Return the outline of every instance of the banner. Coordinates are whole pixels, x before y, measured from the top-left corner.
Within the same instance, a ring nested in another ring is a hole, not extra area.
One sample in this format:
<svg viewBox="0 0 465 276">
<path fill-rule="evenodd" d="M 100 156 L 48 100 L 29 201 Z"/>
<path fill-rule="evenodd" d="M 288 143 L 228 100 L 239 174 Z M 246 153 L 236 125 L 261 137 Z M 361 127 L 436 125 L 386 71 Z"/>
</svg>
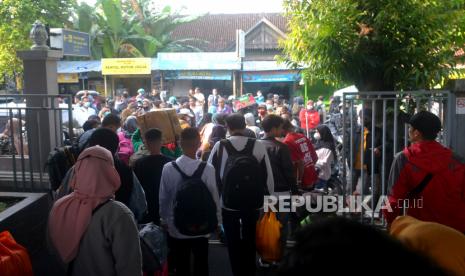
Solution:
<svg viewBox="0 0 465 276">
<path fill-rule="evenodd" d="M 230 71 L 167 71 L 165 74 L 165 79 L 175 79 L 196 80 L 231 80 L 232 78 L 232 72 Z"/>
<path fill-rule="evenodd" d="M 58 74 L 57 78 L 57 82 L 60 83 L 77 83 L 79 82 L 78 75 L 77 73 L 70 73 L 68 74 Z"/>
<path fill-rule="evenodd" d="M 263 72 L 247 72 L 243 73 L 243 82 L 290 82 L 299 81 L 300 79 L 300 74 L 296 71 L 265 71 Z"/>
<path fill-rule="evenodd" d="M 116 58 L 114 59 L 102 59 L 102 75 L 151 75 L 151 58 Z"/>
</svg>

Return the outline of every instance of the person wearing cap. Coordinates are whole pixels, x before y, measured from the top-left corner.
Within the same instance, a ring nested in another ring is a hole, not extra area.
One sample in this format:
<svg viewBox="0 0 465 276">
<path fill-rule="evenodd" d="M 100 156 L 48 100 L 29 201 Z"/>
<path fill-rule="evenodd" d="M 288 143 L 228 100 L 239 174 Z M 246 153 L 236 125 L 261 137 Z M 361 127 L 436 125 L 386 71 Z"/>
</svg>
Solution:
<svg viewBox="0 0 465 276">
<path fill-rule="evenodd" d="M 388 182 L 389 194 L 388 198 L 391 208 L 383 210 L 388 224 L 392 223 L 395 218 L 403 213 L 420 220 L 440 223 L 465 233 L 465 163 L 461 158 L 435 140 L 441 129 L 441 121 L 435 114 L 425 111 L 421 111 L 410 118 L 409 123 L 409 129 L 408 133 L 411 145 L 397 155 L 392 165 Z"/>
</svg>

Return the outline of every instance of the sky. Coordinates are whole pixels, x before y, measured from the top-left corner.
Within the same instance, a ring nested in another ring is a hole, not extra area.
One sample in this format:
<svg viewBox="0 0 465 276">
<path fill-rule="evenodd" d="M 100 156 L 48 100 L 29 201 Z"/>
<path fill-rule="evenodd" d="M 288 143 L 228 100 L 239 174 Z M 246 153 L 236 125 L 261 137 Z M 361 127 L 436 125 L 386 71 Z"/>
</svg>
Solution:
<svg viewBox="0 0 465 276">
<path fill-rule="evenodd" d="M 215 13 L 251 13 L 274 12 L 282 12 L 282 0 L 156 0 L 155 2 L 160 4 L 162 6 L 170 5 L 175 10 L 185 7 L 181 14 L 192 14 Z M 92 6 L 95 2 L 95 0 L 81 0 L 78 2 L 85 2 Z"/>
</svg>

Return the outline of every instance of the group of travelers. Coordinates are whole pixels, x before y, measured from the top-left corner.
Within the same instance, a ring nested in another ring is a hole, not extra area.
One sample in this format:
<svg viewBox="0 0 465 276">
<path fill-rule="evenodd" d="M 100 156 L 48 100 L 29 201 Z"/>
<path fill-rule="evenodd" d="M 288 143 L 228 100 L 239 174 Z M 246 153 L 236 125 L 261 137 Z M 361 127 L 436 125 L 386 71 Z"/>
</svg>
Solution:
<svg viewBox="0 0 465 276">
<path fill-rule="evenodd" d="M 216 88 L 207 97 L 197 88 L 189 90 L 187 98 L 166 97 L 155 90 L 148 96 L 142 88 L 134 98 L 125 92 L 113 101 L 98 101 L 86 94 L 75 101 L 75 108 L 81 109 L 76 117 L 85 131 L 78 137 L 79 157 L 55 191 L 55 202 L 50 212 L 47 234 L 50 248 L 69 275 L 141 275 L 148 272 L 158 275 L 209 275 L 209 240 L 213 234 L 225 239 L 233 276 L 255 275 L 257 268 L 256 226 L 262 215 L 265 195 L 281 196 L 297 195 L 310 191 L 326 193 L 338 155 L 335 139 L 326 123 L 326 115 L 332 108 L 327 109 L 323 98 L 305 103 L 301 97 L 294 98 L 292 105 L 280 95 L 265 95 L 259 90 L 252 106 L 235 111 L 233 98 L 221 96 Z M 371 227 L 342 218 L 329 219 L 299 228 L 292 213 L 277 211 L 276 217 L 280 224 L 280 258 L 271 262 L 259 256 L 258 265 L 263 268 L 272 267 L 281 275 L 304 275 L 308 269 L 316 274 L 357 271 L 355 265 L 360 259 L 384 269 L 383 256 L 392 260 L 386 271 L 394 272 L 401 268 L 412 273 L 465 274 L 465 193 L 465 163 L 435 140 L 442 124 L 433 113 L 421 112 L 411 117 L 409 135 L 412 144 L 395 158 L 389 180 L 390 190 L 389 199 L 394 211 L 385 214 L 391 234 L 380 232 Z M 168 259 L 158 271 L 144 271 L 144 259 L 138 225 L 152 222 L 167 234 Z M 155 127 L 142 132 L 136 117 L 162 108 L 172 108 L 176 110 L 182 131 L 174 143 L 163 143 L 163 132 Z M 409 208 L 405 217 L 398 200 L 407 199 L 419 183 L 423 187 L 419 192 L 423 198 L 423 208 Z M 288 248 L 287 241 L 291 236 L 297 243 Z M 444 234 L 444 243 L 434 236 Z"/>
</svg>

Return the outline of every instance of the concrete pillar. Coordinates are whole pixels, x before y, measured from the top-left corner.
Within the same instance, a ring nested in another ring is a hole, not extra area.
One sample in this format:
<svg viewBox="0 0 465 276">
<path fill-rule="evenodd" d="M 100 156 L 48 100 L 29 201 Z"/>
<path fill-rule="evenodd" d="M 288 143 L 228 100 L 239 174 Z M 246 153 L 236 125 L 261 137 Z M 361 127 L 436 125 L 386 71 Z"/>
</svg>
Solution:
<svg viewBox="0 0 465 276">
<path fill-rule="evenodd" d="M 52 95 L 58 95 L 57 70 L 57 61 L 62 58 L 62 51 L 40 49 L 38 50 L 30 50 L 20 51 L 16 54 L 23 60 L 24 74 L 24 94 L 43 95 L 43 94 Z M 47 110 L 27 110 L 26 122 L 29 150 L 29 154 L 32 161 L 33 171 L 36 172 L 43 171 L 49 152 L 58 145 L 57 134 L 60 131 L 59 120 L 54 120 L 53 111 Z M 27 101 L 27 107 L 45 107 L 55 105 L 55 101 L 42 97 L 26 97 Z"/>
<path fill-rule="evenodd" d="M 451 144 L 451 148 L 458 154 L 463 157 L 465 157 L 465 145 L 464 141 L 465 137 L 465 114 L 457 114 L 457 98 L 465 98 L 465 80 L 461 80 L 454 80 L 449 83 L 449 87 L 452 93 L 451 106 L 452 118 L 450 124 L 448 124 L 452 127 L 448 130 Z"/>
</svg>

